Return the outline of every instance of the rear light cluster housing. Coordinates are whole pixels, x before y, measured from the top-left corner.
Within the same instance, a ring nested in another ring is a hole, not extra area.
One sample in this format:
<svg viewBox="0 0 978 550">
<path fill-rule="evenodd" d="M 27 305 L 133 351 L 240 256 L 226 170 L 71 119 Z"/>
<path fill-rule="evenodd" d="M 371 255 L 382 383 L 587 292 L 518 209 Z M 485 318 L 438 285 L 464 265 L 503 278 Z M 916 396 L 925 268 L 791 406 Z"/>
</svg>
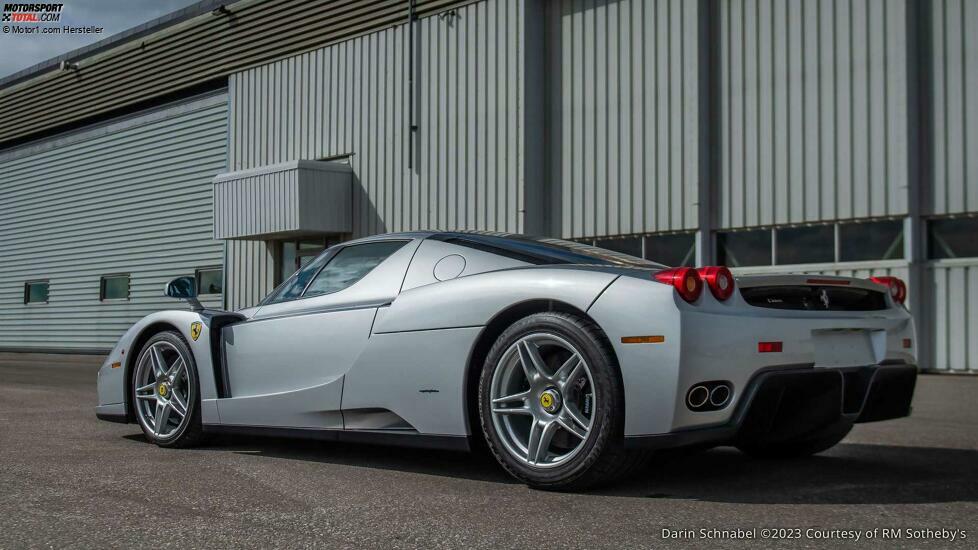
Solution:
<svg viewBox="0 0 978 550">
<path fill-rule="evenodd" d="M 704 286 L 708 287 L 717 300 L 724 301 L 732 296 L 735 285 L 734 278 L 728 268 L 721 266 L 709 266 L 696 269 L 686 267 L 672 268 L 656 273 L 653 278 L 659 282 L 673 286 L 679 295 L 687 302 L 691 303 L 696 301 L 702 293 Z"/>
<path fill-rule="evenodd" d="M 881 276 L 879 277 L 871 277 L 870 280 L 875 283 L 882 285 L 888 288 L 889 293 L 893 300 L 901 304 L 905 302 L 907 295 L 907 288 L 905 283 L 899 278 L 890 276 Z"/>
</svg>

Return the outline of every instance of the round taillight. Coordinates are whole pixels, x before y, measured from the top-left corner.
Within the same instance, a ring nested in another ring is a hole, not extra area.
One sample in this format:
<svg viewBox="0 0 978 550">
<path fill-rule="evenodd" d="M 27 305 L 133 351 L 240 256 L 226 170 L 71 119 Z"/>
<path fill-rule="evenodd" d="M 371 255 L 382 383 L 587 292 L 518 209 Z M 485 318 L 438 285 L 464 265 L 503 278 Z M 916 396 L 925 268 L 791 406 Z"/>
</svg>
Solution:
<svg viewBox="0 0 978 550">
<path fill-rule="evenodd" d="M 654 275 L 655 280 L 663 283 L 672 285 L 684 300 L 691 303 L 697 300 L 702 292 L 703 282 L 696 270 L 687 267 L 669 269 L 659 272 Z"/>
<path fill-rule="evenodd" d="M 890 276 L 883 276 L 879 277 L 872 277 L 869 279 L 873 282 L 887 287 L 891 297 L 896 302 L 901 304 L 905 302 L 907 295 L 907 288 L 905 283 L 899 278 Z"/>
<path fill-rule="evenodd" d="M 709 266 L 698 269 L 701 278 L 710 289 L 711 292 L 717 300 L 722 301 L 729 299 L 732 295 L 734 290 L 735 284 L 733 276 L 729 269 L 723 266 Z"/>
</svg>

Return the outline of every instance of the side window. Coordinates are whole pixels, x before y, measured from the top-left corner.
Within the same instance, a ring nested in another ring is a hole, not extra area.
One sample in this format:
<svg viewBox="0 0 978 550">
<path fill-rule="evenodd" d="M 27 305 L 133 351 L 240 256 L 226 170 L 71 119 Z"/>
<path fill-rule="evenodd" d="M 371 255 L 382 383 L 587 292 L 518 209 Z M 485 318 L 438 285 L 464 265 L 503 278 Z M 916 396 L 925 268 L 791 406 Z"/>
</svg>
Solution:
<svg viewBox="0 0 978 550">
<path fill-rule="evenodd" d="M 265 305 L 294 299 L 299 297 L 309 282 L 329 259 L 330 255 L 328 251 L 323 253 L 305 265 L 271 294 L 267 297 L 263 303 Z"/>
<path fill-rule="evenodd" d="M 382 241 L 349 246 L 341 249 L 319 273 L 309 286 L 303 297 L 309 297 L 332 293 L 345 289 L 359 280 L 396 251 L 405 245 L 407 241 Z"/>
</svg>

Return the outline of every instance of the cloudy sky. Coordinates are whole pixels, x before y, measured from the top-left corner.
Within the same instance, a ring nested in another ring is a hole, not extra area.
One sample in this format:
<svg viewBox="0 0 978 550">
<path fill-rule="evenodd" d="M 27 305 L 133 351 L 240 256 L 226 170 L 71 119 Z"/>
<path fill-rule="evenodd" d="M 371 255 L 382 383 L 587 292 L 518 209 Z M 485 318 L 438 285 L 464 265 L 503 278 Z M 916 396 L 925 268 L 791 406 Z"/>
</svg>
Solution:
<svg viewBox="0 0 978 550">
<path fill-rule="evenodd" d="M 64 3 L 60 25 L 85 26 L 97 26 L 105 28 L 102 34 L 76 35 L 16 35 L 0 32 L 0 78 L 64 53 L 108 37 L 132 27 L 192 4 L 198 0 L 50 0 Z"/>
</svg>

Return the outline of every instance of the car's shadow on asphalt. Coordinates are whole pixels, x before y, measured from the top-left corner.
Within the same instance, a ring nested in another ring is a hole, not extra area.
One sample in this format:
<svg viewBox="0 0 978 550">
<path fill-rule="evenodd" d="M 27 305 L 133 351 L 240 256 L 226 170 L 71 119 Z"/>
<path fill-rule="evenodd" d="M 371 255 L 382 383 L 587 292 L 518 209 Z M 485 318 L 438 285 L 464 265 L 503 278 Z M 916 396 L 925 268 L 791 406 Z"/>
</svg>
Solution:
<svg viewBox="0 0 978 550">
<path fill-rule="evenodd" d="M 891 504 L 965 502 L 978 502 L 978 451 L 953 449 L 856 444 L 841 444 L 822 455 L 795 460 L 762 460 L 750 458 L 731 448 L 720 448 L 698 453 L 674 452 L 658 454 L 646 469 L 610 487 L 589 491 L 593 495 L 644 498 L 698 500 L 712 502 L 774 504 Z M 409 472 L 506 484 L 518 483 L 505 473 L 485 450 L 468 453 L 260 437 L 222 436 L 203 449 L 211 451 Z M 126 437 L 144 441 L 140 434 Z"/>
<path fill-rule="evenodd" d="M 619 485 L 599 492 L 603 494 L 654 498 L 670 498 L 733 503 L 784 504 L 886 504 L 969 502 L 978 501 L 978 452 L 971 450 L 855 444 L 842 444 L 821 455 L 791 460 L 755 460 L 731 448 L 719 448 L 696 454 L 674 453 L 658 457 L 646 471 Z"/>
</svg>

